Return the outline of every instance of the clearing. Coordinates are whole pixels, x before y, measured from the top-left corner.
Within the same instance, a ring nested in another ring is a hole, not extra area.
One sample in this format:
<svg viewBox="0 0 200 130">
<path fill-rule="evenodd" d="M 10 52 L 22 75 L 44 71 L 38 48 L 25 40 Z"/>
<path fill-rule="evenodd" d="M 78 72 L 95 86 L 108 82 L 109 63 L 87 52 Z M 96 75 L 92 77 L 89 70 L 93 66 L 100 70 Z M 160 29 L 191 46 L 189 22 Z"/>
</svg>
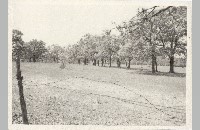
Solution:
<svg viewBox="0 0 200 130">
<path fill-rule="evenodd" d="M 143 125 L 158 125 L 162 126 L 173 125 L 185 125 L 186 120 L 185 107 L 186 85 L 185 68 L 177 67 L 175 68 L 176 74 L 171 74 L 167 73 L 170 67 L 160 66 L 158 68 L 161 72 L 154 75 L 150 73 L 150 66 L 131 66 L 132 69 L 127 69 L 112 67 L 113 68 L 87 65 L 67 64 L 66 69 L 59 69 L 60 64 L 52 63 L 21 63 L 22 76 L 24 77 L 23 82 L 25 98 L 27 106 L 28 116 L 30 124 L 40 124 L 53 125 L 57 124 L 68 125 Z M 12 74 L 13 84 L 12 115 L 14 124 L 22 122 L 19 102 L 18 89 L 16 75 L 15 63 L 13 63 L 13 76 Z"/>
</svg>

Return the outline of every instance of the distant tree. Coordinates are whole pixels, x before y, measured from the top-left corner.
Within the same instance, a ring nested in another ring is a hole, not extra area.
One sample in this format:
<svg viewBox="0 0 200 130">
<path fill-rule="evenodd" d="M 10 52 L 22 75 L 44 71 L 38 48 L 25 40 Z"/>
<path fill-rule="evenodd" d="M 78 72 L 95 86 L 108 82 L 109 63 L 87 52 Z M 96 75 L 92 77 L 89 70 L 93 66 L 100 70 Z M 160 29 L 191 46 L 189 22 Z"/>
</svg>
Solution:
<svg viewBox="0 0 200 130">
<path fill-rule="evenodd" d="M 53 59 L 53 61 L 58 63 L 60 59 L 60 57 L 59 57 L 64 51 L 64 50 L 61 46 L 53 44 L 52 46 L 51 44 L 51 51 L 50 49 L 51 56 Z"/>
<path fill-rule="evenodd" d="M 97 45 L 99 41 L 99 37 L 88 34 L 87 33 L 84 37 L 84 47 L 85 45 L 84 50 L 85 48 L 84 52 L 88 59 L 89 60 L 90 60 L 94 63 L 92 64 L 96 66 L 96 61 L 97 55 L 95 54 L 99 53 L 97 51 Z"/>
<path fill-rule="evenodd" d="M 134 50 L 133 45 L 133 44 L 129 42 L 130 43 L 127 43 L 123 46 L 121 47 L 118 53 L 119 55 L 122 59 L 126 59 L 128 62 L 127 68 L 130 69 L 130 65 L 132 58 L 133 60 L 134 54 L 133 48 Z"/>
<path fill-rule="evenodd" d="M 106 48 L 105 40 L 105 36 L 100 36 L 98 41 L 97 48 L 96 49 L 98 53 L 95 55 L 98 60 L 98 62 L 101 61 L 101 66 L 104 66 L 104 62 L 107 57 L 108 56 L 105 48 Z"/>
<path fill-rule="evenodd" d="M 33 59 L 33 62 L 37 62 L 35 61 L 40 60 L 38 59 L 43 57 L 42 56 L 47 50 L 45 46 L 45 43 L 42 41 L 41 40 L 39 41 L 35 39 L 31 40 L 30 42 L 26 43 L 26 54 L 28 58 L 29 56 L 29 59 L 30 63 Z"/>
<path fill-rule="evenodd" d="M 109 59 L 109 67 L 113 66 L 112 65 L 112 58 L 114 58 L 117 53 L 117 52 L 120 48 L 119 49 L 120 42 L 119 42 L 117 37 L 115 35 L 111 35 L 111 30 L 105 30 L 105 33 L 103 37 L 103 45 L 102 49 L 103 55 Z"/>
<path fill-rule="evenodd" d="M 83 36 L 78 43 L 79 48 L 78 52 L 79 50 L 79 60 L 80 58 L 83 59 L 84 65 L 86 65 L 89 60 L 93 61 L 93 65 L 96 65 L 96 61 L 97 47 L 98 37 L 94 36 L 90 34 L 87 34 Z"/>
<path fill-rule="evenodd" d="M 83 60 L 84 65 L 87 65 L 87 62 L 90 54 L 89 53 L 89 47 L 87 41 L 89 37 L 89 35 L 85 35 L 84 37 L 86 38 L 81 38 L 78 45 L 79 45 L 80 48 L 79 53 L 79 58 L 82 58 Z"/>
<path fill-rule="evenodd" d="M 13 30 L 12 35 L 12 48 L 13 46 L 12 51 L 14 57 L 15 55 L 16 59 L 16 65 L 17 73 L 16 75 L 18 83 L 19 91 L 20 103 L 22 114 L 23 123 L 26 124 L 28 124 L 27 112 L 25 98 L 24 100 L 23 84 L 22 79 L 23 81 L 23 76 L 21 74 L 20 64 L 20 60 L 22 56 L 24 48 L 24 43 L 22 39 L 22 37 L 23 33 L 21 31 L 17 30 Z"/>
<path fill-rule="evenodd" d="M 78 61 L 78 64 L 81 64 L 81 59 L 82 61 L 83 57 L 80 45 L 76 44 L 73 45 L 68 47 L 68 51 L 66 52 L 68 52 L 68 56 L 70 60 L 70 62 L 73 62 Z"/>
<path fill-rule="evenodd" d="M 90 52 L 90 56 L 89 56 L 92 61 L 93 61 L 93 65 L 96 66 L 97 62 L 98 56 L 97 57 L 98 52 L 97 48 L 99 43 L 100 37 L 98 36 L 92 36 L 90 43 L 89 47 L 90 45 L 89 54 Z"/>
<path fill-rule="evenodd" d="M 59 58 L 61 62 L 61 64 L 60 68 L 63 69 L 66 67 L 67 57 L 68 59 L 67 54 L 67 53 L 64 49 L 63 47 L 63 49 L 59 55 Z"/>
<path fill-rule="evenodd" d="M 29 43 L 25 42 L 24 45 L 24 58 L 30 62 L 32 61 L 33 53 L 32 51 Z"/>
</svg>

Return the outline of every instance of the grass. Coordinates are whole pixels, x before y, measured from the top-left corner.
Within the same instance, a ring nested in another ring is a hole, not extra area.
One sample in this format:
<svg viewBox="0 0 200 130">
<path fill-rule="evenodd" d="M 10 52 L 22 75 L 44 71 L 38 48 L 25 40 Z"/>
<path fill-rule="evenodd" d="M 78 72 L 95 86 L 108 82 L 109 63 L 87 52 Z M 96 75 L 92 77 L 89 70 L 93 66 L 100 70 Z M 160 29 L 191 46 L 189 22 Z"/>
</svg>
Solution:
<svg viewBox="0 0 200 130">
<path fill-rule="evenodd" d="M 22 69 L 22 74 L 24 78 L 23 84 L 28 113 L 29 122 L 32 124 L 48 124 L 77 125 L 179 125 L 185 125 L 185 97 L 186 89 L 185 68 L 175 67 L 176 74 L 168 74 L 169 67 L 158 66 L 158 68 L 161 72 L 152 75 L 150 72 L 150 66 L 130 66 L 133 68 L 128 70 L 128 69 L 112 67 L 102 67 L 87 65 L 88 66 L 73 64 L 68 64 L 65 69 L 59 69 L 60 64 L 50 63 L 22 63 L 21 67 Z M 13 123 L 21 123 L 19 100 L 17 84 L 15 75 L 16 71 L 13 63 Z"/>
</svg>

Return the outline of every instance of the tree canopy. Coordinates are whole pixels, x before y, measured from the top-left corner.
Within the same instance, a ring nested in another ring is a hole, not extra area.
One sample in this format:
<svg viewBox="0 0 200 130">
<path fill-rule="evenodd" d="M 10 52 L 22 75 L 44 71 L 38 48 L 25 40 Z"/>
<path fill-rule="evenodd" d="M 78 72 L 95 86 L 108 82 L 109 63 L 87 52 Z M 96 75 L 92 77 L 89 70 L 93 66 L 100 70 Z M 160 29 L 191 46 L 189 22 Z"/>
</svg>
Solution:
<svg viewBox="0 0 200 130">
<path fill-rule="evenodd" d="M 82 61 L 85 65 L 92 61 L 94 66 L 95 64 L 101 62 L 102 66 L 107 62 L 111 68 L 113 62 L 116 60 L 118 67 L 120 67 L 121 62 L 130 62 L 127 66 L 129 69 L 132 60 L 136 61 L 145 62 L 152 65 L 152 71 L 154 74 L 157 70 L 157 57 L 161 56 L 161 57 L 169 59 L 170 67 L 170 72 L 174 72 L 173 68 L 174 66 L 174 58 L 177 56 L 182 57 L 186 60 L 187 54 L 186 56 L 187 51 L 186 47 L 187 43 L 186 36 L 187 38 L 187 8 L 183 6 L 177 6 L 179 7 L 171 6 L 165 7 L 153 6 L 152 8 L 144 9 L 145 8 L 138 9 L 138 13 L 132 18 L 128 22 L 124 22 L 120 25 L 116 25 L 116 27 L 108 30 L 104 30 L 102 35 L 98 35 L 86 34 L 75 44 L 64 47 L 59 46 L 54 44 L 50 46 L 46 47 L 46 43 L 41 40 L 34 39 L 29 42 L 25 43 L 22 41 L 21 37 L 23 33 L 17 30 L 13 30 L 13 56 L 18 49 L 15 45 L 19 44 L 24 53 L 23 52 L 23 57 L 29 61 L 38 62 L 36 61 L 57 62 L 66 61 L 70 63 L 79 63 L 79 65 Z M 117 30 L 119 33 L 119 35 L 112 33 L 113 29 Z"/>
</svg>

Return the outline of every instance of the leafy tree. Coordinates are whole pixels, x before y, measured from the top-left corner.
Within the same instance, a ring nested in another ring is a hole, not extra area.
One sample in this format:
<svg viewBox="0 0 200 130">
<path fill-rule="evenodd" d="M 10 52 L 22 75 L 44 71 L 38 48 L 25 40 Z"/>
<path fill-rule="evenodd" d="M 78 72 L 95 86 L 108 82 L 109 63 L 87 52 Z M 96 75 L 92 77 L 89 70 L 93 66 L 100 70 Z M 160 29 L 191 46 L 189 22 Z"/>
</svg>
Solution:
<svg viewBox="0 0 200 130">
<path fill-rule="evenodd" d="M 156 51 L 157 45 L 156 47 L 155 41 L 156 35 L 160 32 L 157 29 L 157 19 L 154 17 L 152 17 L 155 13 L 154 9 L 152 12 L 151 10 L 151 14 L 149 14 L 150 12 L 149 13 L 146 9 L 144 12 L 144 9 L 142 14 L 141 12 L 139 23 L 139 28 L 137 28 L 137 29 L 139 33 L 146 43 L 148 43 L 149 49 L 150 49 L 152 50 L 147 52 L 150 52 L 151 57 L 152 61 L 152 73 L 155 73 L 156 71 L 156 67 L 157 69 L 156 65 L 157 63 L 156 58 L 157 54 L 156 56 Z"/>
<path fill-rule="evenodd" d="M 88 35 L 86 34 L 83 39 L 82 37 L 79 42 L 79 48 L 80 46 L 79 54 L 81 55 L 80 59 L 82 56 L 83 60 L 85 66 L 86 65 L 88 61 L 89 56 L 90 54 L 89 53 L 89 49 L 88 42 L 90 35 Z"/>
<path fill-rule="evenodd" d="M 17 30 L 13 30 L 12 33 L 12 56 L 15 61 L 17 58 L 17 56 L 23 57 L 23 53 L 25 48 L 24 47 L 24 41 L 22 39 L 23 33 L 21 31 Z"/>
<path fill-rule="evenodd" d="M 133 60 L 134 54 L 133 48 L 134 49 L 132 42 L 131 44 L 131 42 L 126 43 L 124 46 L 122 46 L 118 52 L 118 53 L 120 57 L 120 58 L 125 59 L 129 62 L 128 63 L 127 68 L 130 69 L 130 65 L 132 58 Z"/>
<path fill-rule="evenodd" d="M 95 55 L 98 60 L 99 58 L 98 62 L 98 64 L 100 59 L 101 62 L 101 66 L 104 66 L 104 61 L 107 57 L 107 53 L 105 49 L 106 47 L 106 45 L 104 41 L 105 41 L 105 36 L 100 36 L 98 41 L 97 48 L 96 49 L 98 53 Z"/>
<path fill-rule="evenodd" d="M 64 50 L 61 46 L 53 44 L 52 46 L 51 44 L 50 51 L 51 58 L 53 58 L 53 61 L 58 63 L 60 59 L 60 57 L 59 57 L 64 51 Z"/>
<path fill-rule="evenodd" d="M 78 43 L 79 49 L 78 47 L 79 51 L 79 58 L 77 59 L 83 59 L 84 64 L 86 65 L 89 60 L 92 60 L 93 61 L 93 65 L 96 65 L 96 60 L 97 56 L 96 58 L 97 50 L 98 38 L 99 37 L 95 36 L 89 34 L 87 34 L 83 36 Z"/>
<path fill-rule="evenodd" d="M 129 35 L 135 39 L 135 41 L 143 41 L 138 43 L 140 43 L 144 45 L 137 44 L 134 46 L 136 50 L 135 51 L 140 48 L 140 51 L 134 53 L 137 55 L 142 52 L 141 47 L 142 49 L 146 48 L 146 52 L 150 53 L 145 56 L 149 57 L 151 54 L 152 64 L 152 73 L 155 73 L 157 70 L 157 62 L 156 57 L 159 55 L 169 55 L 170 63 L 170 72 L 174 72 L 173 69 L 175 49 L 177 53 L 178 54 L 185 53 L 187 49 L 183 49 L 185 44 L 179 44 L 182 42 L 175 42 L 181 37 L 186 34 L 186 8 L 169 6 L 164 8 L 158 9 L 157 10 L 158 5 L 148 9 L 143 9 L 137 12 L 139 13 L 128 22 L 124 22 L 122 26 L 117 26 L 117 29 L 124 35 L 129 36 Z M 170 44 L 167 48 L 167 42 Z M 146 43 L 146 45 L 144 44 L 142 43 Z"/>
<path fill-rule="evenodd" d="M 97 66 L 96 65 L 96 58 L 97 58 L 96 54 L 98 53 L 97 50 L 97 45 L 99 41 L 97 40 L 100 39 L 96 36 L 92 36 L 94 35 L 87 34 L 85 37 L 84 41 L 86 44 L 84 45 L 88 46 L 84 49 L 86 49 L 85 53 L 86 52 L 88 59 L 93 61 L 93 65 Z"/>
<path fill-rule="evenodd" d="M 26 44 L 26 54 L 28 58 L 29 56 L 29 60 L 31 63 L 32 59 L 34 63 L 35 62 L 41 58 L 42 58 L 42 56 L 47 50 L 45 47 L 45 43 L 42 41 L 41 40 L 39 41 L 35 39 L 32 40 Z"/>
<path fill-rule="evenodd" d="M 102 57 L 110 59 L 109 60 L 109 67 L 111 67 L 112 63 L 112 58 L 114 58 L 117 53 L 117 52 L 120 48 L 119 49 L 120 42 L 119 42 L 117 37 L 115 35 L 111 35 L 111 30 L 105 30 L 105 33 L 102 38 L 102 43 L 101 48 L 102 50 L 100 51 L 102 56 Z"/>
<path fill-rule="evenodd" d="M 77 44 L 75 44 L 73 45 L 68 47 L 68 52 L 69 58 L 71 61 L 69 62 L 76 62 L 74 61 L 78 60 L 78 64 L 81 64 L 81 60 L 85 57 L 82 56 L 81 50 L 81 46 Z"/>
<path fill-rule="evenodd" d="M 163 20 L 162 21 L 159 26 L 160 32 L 158 38 L 159 42 L 160 42 L 162 47 L 161 50 L 168 58 L 169 56 L 170 64 L 170 73 L 174 73 L 174 58 L 175 54 L 178 55 L 186 55 L 187 49 L 186 51 L 187 40 L 186 42 L 187 30 L 187 8 L 182 6 L 179 7 L 173 7 L 162 13 L 163 14 L 158 17 Z"/>
</svg>

